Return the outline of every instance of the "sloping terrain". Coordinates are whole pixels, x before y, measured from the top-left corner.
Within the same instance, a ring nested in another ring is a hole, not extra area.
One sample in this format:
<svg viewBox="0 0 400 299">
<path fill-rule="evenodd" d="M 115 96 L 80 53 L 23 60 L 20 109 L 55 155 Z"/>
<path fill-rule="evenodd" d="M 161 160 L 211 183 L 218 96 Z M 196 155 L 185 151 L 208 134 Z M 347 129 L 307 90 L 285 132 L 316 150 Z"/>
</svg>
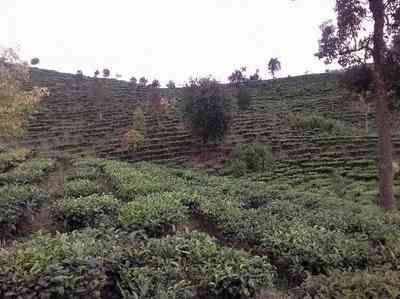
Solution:
<svg viewBox="0 0 400 299">
<path fill-rule="evenodd" d="M 37 113 L 32 116 L 25 145 L 33 147 L 46 154 L 56 155 L 60 152 L 78 155 L 85 155 L 89 154 L 104 157 L 121 158 L 132 161 L 144 160 L 169 164 L 182 164 L 200 151 L 195 139 L 184 124 L 179 108 L 180 90 L 154 90 L 134 88 L 127 82 L 114 80 L 86 78 L 80 79 L 73 75 L 37 69 L 32 69 L 32 78 L 35 84 L 48 87 L 51 95 L 43 101 Z M 342 92 L 338 86 L 337 74 L 320 74 L 258 82 L 249 86 L 252 96 L 252 102 L 249 110 L 241 111 L 236 109 L 229 134 L 226 139 L 224 146 L 227 153 L 235 144 L 256 140 L 271 144 L 275 152 L 289 161 L 300 161 L 311 158 L 322 163 L 327 159 L 351 160 L 376 157 L 376 151 L 374 131 L 375 124 L 373 113 L 368 115 L 370 129 L 367 135 L 363 131 L 364 125 L 364 113 L 354 108 L 352 103 L 343 99 Z M 121 146 L 122 135 L 132 126 L 132 117 L 134 109 L 140 104 L 144 105 L 155 91 L 166 97 L 179 99 L 166 112 L 158 115 L 146 110 L 146 126 L 145 145 L 142 151 L 135 153 L 129 153 Z M 317 129 L 299 129 L 288 126 L 287 115 L 297 112 L 305 116 L 312 114 L 320 115 L 331 120 L 338 120 L 350 128 L 359 128 L 358 132 L 344 136 L 337 134 L 330 136 L 324 135 Z M 394 155 L 398 155 L 399 138 L 394 139 L 396 150 Z M 226 86 L 228 94 L 235 94 L 235 88 Z"/>
</svg>

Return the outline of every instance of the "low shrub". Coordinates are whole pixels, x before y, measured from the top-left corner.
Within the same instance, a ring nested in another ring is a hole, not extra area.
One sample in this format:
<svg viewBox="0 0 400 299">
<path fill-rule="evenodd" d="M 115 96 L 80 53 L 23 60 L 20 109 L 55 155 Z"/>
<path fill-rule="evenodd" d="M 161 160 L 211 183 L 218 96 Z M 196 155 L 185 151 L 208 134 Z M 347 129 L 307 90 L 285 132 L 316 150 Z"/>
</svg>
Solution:
<svg viewBox="0 0 400 299">
<path fill-rule="evenodd" d="M 24 148 L 17 148 L 11 151 L 9 150 L 2 152 L 0 152 L 0 173 L 4 172 L 8 170 L 22 162 L 26 161 L 30 155 L 31 154 L 31 150 Z"/>
<path fill-rule="evenodd" d="M 397 298 L 400 294 L 400 272 L 387 269 L 375 269 L 377 270 L 350 272 L 335 271 L 327 275 L 309 276 L 302 286 L 305 298 L 332 298 L 357 298 L 361 299 L 380 298 Z"/>
<path fill-rule="evenodd" d="M 45 192 L 34 186 L 30 185 L 15 186 L 13 185 L 7 185 L 0 188 L 0 236 L 5 237 L 9 237 L 19 231 L 19 225 L 30 222 L 33 212 L 41 206 L 45 202 L 48 200 L 48 196 Z"/>
<path fill-rule="evenodd" d="M 65 198 L 55 203 L 52 207 L 51 212 L 52 216 L 55 220 L 63 222 L 67 230 L 71 231 L 72 230 L 88 226 L 95 226 L 93 225 L 106 226 L 111 225 L 115 222 L 115 218 L 118 213 L 118 211 L 120 204 L 119 200 L 110 195 L 103 195 L 93 194 L 89 196 L 74 198 Z"/>
<path fill-rule="evenodd" d="M 55 168 L 55 162 L 50 159 L 32 159 L 32 160 L 19 164 L 18 166 L 10 171 L 0 175 L 0 184 L 10 183 L 31 183 L 39 181 L 52 170 Z"/>
<path fill-rule="evenodd" d="M 65 191 L 65 196 L 68 197 L 76 197 L 87 196 L 95 193 L 99 193 L 101 188 L 98 184 L 94 182 L 87 179 L 75 179 L 77 180 L 72 180 L 65 183 L 64 187 Z"/>
<path fill-rule="evenodd" d="M 30 241 L 23 243 L 18 243 L 15 247 L 8 250 L 0 250 L 0 297 L 9 299 L 26 298 L 109 298 L 104 292 L 106 288 L 110 283 L 108 275 L 108 265 L 119 259 L 119 254 L 122 250 L 115 241 L 113 232 L 99 235 L 99 231 L 87 230 L 82 232 L 75 232 L 68 234 L 58 234 L 54 236 L 38 234 L 34 235 Z"/>
<path fill-rule="evenodd" d="M 161 193 L 153 193 L 143 197 L 139 197 L 122 207 L 118 217 L 120 225 L 125 229 L 131 231 L 133 230 L 144 229 L 151 235 L 155 235 L 172 230 L 174 230 L 174 225 L 182 223 L 187 219 L 187 208 L 182 204 L 186 195 L 178 192 L 165 192 Z"/>
<path fill-rule="evenodd" d="M 290 127 L 294 129 L 305 131 L 314 130 L 318 130 L 322 133 L 330 135 L 350 135 L 355 131 L 350 125 L 346 126 L 343 122 L 336 120 L 327 118 L 321 115 L 314 114 L 306 115 L 302 113 L 289 113 L 287 116 L 287 120 Z"/>
<path fill-rule="evenodd" d="M 125 293 L 131 295 L 135 298 L 230 298 L 252 298 L 260 288 L 272 289 L 275 276 L 275 271 L 266 257 L 251 256 L 250 254 L 217 245 L 216 240 L 203 233 L 192 232 L 190 233 L 180 233 L 160 239 L 154 239 L 149 241 L 144 250 L 131 252 L 132 257 L 136 262 L 141 261 L 142 267 L 127 267 L 121 274 L 121 286 Z"/>
<path fill-rule="evenodd" d="M 246 173 L 251 172 L 256 172 L 263 171 L 267 169 L 272 165 L 274 160 L 272 152 L 269 146 L 260 143 L 251 144 L 237 145 L 233 150 L 230 157 L 230 162 L 228 167 L 230 166 L 232 173 L 236 176 L 240 176 Z"/>
</svg>

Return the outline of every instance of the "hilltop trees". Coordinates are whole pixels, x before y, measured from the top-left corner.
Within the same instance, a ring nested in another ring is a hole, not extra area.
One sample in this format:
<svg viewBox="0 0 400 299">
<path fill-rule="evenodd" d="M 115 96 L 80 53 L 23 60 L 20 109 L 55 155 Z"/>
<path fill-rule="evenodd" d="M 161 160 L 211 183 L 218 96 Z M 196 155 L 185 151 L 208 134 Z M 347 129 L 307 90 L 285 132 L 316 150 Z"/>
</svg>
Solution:
<svg viewBox="0 0 400 299">
<path fill-rule="evenodd" d="M 166 87 L 169 89 L 175 89 L 176 87 L 175 82 L 171 80 L 167 83 Z"/>
<path fill-rule="evenodd" d="M 145 77 L 141 77 L 139 80 L 138 86 L 141 87 L 146 87 L 148 82 L 148 81 Z"/>
<path fill-rule="evenodd" d="M 261 80 L 261 78 L 259 74 L 260 70 L 258 69 L 256 69 L 256 72 L 252 75 L 250 75 L 249 80 L 252 81 L 256 81 Z"/>
<path fill-rule="evenodd" d="M 48 95 L 47 89 L 35 87 L 28 90 L 24 87 L 24 83 L 26 83 L 30 80 L 29 73 L 29 68 L 28 64 L 21 61 L 18 55 L 12 48 L 3 50 L 0 54 L 0 140 L 6 141 L 23 135 L 28 115 L 33 111 L 44 96 Z"/>
<path fill-rule="evenodd" d="M 245 82 L 249 79 L 247 79 L 245 73 L 247 69 L 246 67 L 241 67 L 240 69 L 236 69 L 228 78 L 229 82 L 234 84 L 236 85 L 240 85 L 240 84 Z"/>
<path fill-rule="evenodd" d="M 104 68 L 106 69 L 103 69 L 102 74 L 103 72 L 103 77 L 106 78 L 108 78 L 110 75 L 110 70 L 108 68 Z"/>
<path fill-rule="evenodd" d="M 396 49 L 397 39 L 400 29 L 400 0 L 370 0 L 366 1 L 358 0 L 336 0 L 337 26 L 331 22 L 327 22 L 321 25 L 322 36 L 319 42 L 319 50 L 317 55 L 320 59 L 325 58 L 326 64 L 336 60 L 344 67 L 366 63 L 371 60 L 373 61 L 373 70 L 374 92 L 376 99 L 376 109 L 379 140 L 378 139 L 379 204 L 382 208 L 389 209 L 394 208 L 392 155 L 393 157 L 389 104 L 390 100 L 385 67 L 389 59 L 398 64 L 400 53 Z M 392 42 L 392 51 L 388 50 L 390 46 Z"/>
<path fill-rule="evenodd" d="M 275 75 L 275 74 L 281 70 L 281 63 L 278 58 L 271 58 L 269 62 L 268 63 L 268 70 L 271 74 L 274 80 L 276 78 Z"/>
<path fill-rule="evenodd" d="M 200 137 L 203 146 L 207 144 L 210 141 L 218 142 L 223 139 L 227 131 L 230 118 L 230 106 L 222 88 L 216 79 L 208 78 L 195 79 L 191 79 L 184 89 L 184 116 L 190 123 L 193 134 Z"/>
<path fill-rule="evenodd" d="M 156 79 L 154 79 L 150 85 L 151 88 L 159 88 L 160 86 L 160 82 Z"/>
<path fill-rule="evenodd" d="M 40 59 L 36 57 L 35 57 L 31 59 L 30 64 L 32 65 L 36 65 L 40 63 Z"/>
</svg>

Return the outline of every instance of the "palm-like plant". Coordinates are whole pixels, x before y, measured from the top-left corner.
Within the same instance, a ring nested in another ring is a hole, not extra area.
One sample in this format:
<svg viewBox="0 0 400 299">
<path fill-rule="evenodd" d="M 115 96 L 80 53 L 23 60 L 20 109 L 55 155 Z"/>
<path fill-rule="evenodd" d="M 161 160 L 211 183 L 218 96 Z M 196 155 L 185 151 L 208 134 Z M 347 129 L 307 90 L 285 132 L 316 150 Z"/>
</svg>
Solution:
<svg viewBox="0 0 400 299">
<path fill-rule="evenodd" d="M 271 58 L 268 64 L 268 70 L 271 74 L 274 79 L 276 78 L 275 75 L 275 74 L 281 70 L 281 63 L 278 58 Z"/>
</svg>

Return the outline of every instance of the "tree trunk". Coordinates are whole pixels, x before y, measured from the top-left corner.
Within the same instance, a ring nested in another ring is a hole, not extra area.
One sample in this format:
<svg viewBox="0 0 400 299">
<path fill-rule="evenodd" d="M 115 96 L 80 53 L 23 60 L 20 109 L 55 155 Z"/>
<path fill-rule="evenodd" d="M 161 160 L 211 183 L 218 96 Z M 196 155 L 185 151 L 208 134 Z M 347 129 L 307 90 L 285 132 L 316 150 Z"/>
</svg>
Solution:
<svg viewBox="0 0 400 299">
<path fill-rule="evenodd" d="M 373 53 L 374 63 L 374 72 L 377 101 L 376 110 L 377 108 L 378 142 L 378 156 L 379 160 L 378 164 L 379 174 L 379 206 L 385 209 L 390 209 L 394 208 L 393 179 L 393 165 L 391 131 L 390 116 L 389 105 L 388 107 L 389 99 L 386 84 L 384 78 L 384 67 L 386 44 L 384 38 L 385 14 L 385 9 L 383 0 L 369 0 L 370 8 L 372 12 L 375 23 L 374 26 L 374 49 Z"/>
</svg>

